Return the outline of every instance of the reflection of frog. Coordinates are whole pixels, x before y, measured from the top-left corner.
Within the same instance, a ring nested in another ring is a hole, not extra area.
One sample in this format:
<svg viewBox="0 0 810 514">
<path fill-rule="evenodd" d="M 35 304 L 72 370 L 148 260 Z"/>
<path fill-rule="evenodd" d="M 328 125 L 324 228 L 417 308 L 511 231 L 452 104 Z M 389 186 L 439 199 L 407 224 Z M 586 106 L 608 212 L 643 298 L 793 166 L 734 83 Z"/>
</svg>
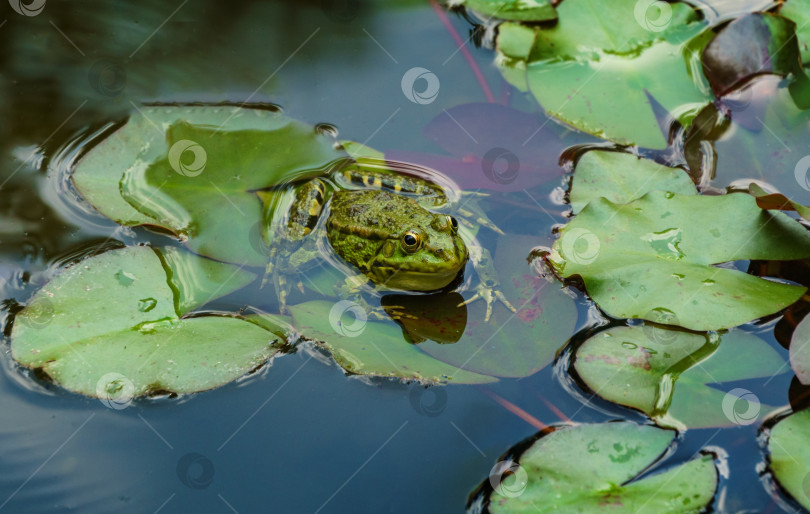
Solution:
<svg viewBox="0 0 810 514">
<path fill-rule="evenodd" d="M 466 233 L 466 244 L 456 219 L 448 214 L 432 212 L 421 204 L 427 203 L 438 209 L 451 207 L 442 187 L 425 179 L 394 173 L 382 166 L 378 168 L 351 165 L 323 178 L 316 178 L 295 186 L 288 208 L 272 194 L 264 194 L 267 220 L 279 220 L 271 229 L 270 239 L 276 242 L 271 248 L 266 280 L 272 275 L 278 293 L 281 311 L 285 310 L 288 289 L 285 275 L 298 271 L 305 265 L 321 255 L 317 248 L 318 233 L 324 234 L 334 252 L 364 275 L 360 282 L 350 277 L 335 289 L 355 294 L 367 280 L 388 289 L 412 291 L 431 291 L 445 288 L 459 276 L 470 257 L 481 280 L 474 295 L 463 304 L 483 298 L 487 305 L 486 322 L 490 318 L 493 305 L 497 299 L 514 311 L 513 307 L 497 288 L 498 283 L 489 252 L 477 244 L 471 233 Z M 474 214 L 475 206 L 470 202 L 467 209 L 457 207 L 454 211 L 467 226 L 483 225 L 500 232 L 482 213 Z M 324 223 L 321 218 L 325 204 L 329 211 Z M 275 214 L 279 208 L 287 211 L 283 217 Z"/>
</svg>

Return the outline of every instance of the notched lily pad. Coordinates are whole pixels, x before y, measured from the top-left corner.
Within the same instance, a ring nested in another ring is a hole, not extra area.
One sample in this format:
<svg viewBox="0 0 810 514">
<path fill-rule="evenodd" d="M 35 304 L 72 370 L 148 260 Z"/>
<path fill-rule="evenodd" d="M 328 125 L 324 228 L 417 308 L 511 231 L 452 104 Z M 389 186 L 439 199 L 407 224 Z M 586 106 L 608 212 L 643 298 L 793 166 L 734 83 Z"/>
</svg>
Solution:
<svg viewBox="0 0 810 514">
<path fill-rule="evenodd" d="M 187 245 L 197 253 L 224 261 L 263 267 L 268 256 L 262 253 L 263 243 L 254 227 L 261 218 L 262 203 L 253 191 L 320 174 L 331 165 L 350 159 L 346 152 L 336 148 L 334 139 L 305 124 L 286 117 L 277 110 L 258 109 L 230 106 L 148 106 L 134 113 L 126 123 L 90 150 L 78 163 L 72 177 L 77 190 L 102 214 L 123 225 L 154 225 L 189 239 Z"/>
<path fill-rule="evenodd" d="M 772 282 L 734 270 L 714 266 L 729 261 L 750 259 L 771 260 L 792 260 L 810 257 L 810 236 L 802 226 L 782 213 L 761 210 L 748 194 L 731 194 L 723 196 L 688 196 L 653 190 L 640 199 L 627 204 L 615 204 L 604 198 L 594 199 L 561 232 L 548 259 L 555 272 L 563 278 L 581 277 L 590 296 L 603 311 L 616 318 L 638 318 L 657 321 L 656 312 L 671 313 L 671 323 L 695 330 L 713 330 L 730 328 L 778 311 L 795 302 L 807 288 Z"/>
<path fill-rule="evenodd" d="M 662 426 L 678 428 L 702 428 L 753 424 L 772 409 L 762 404 L 751 394 L 731 396 L 712 384 L 769 377 L 785 372 L 785 362 L 774 349 L 758 337 L 736 330 L 725 334 L 699 334 L 646 324 L 642 326 L 610 328 L 593 336 L 577 349 L 574 364 L 577 374 L 592 391 L 609 401 L 641 410 Z"/>
<path fill-rule="evenodd" d="M 494 468 L 488 482 L 492 487 L 488 508 L 493 514 L 527 512 L 596 513 L 600 512 L 623 513 L 649 512 L 700 513 L 713 499 L 719 477 L 711 454 L 703 454 L 687 462 L 639 477 L 648 468 L 658 462 L 674 441 L 676 432 L 628 422 L 614 422 L 560 427 L 541 437 L 517 457 L 517 462 L 504 461 Z"/>
<path fill-rule="evenodd" d="M 277 351 L 273 343 L 284 335 L 277 325 L 260 324 L 235 317 L 206 315 L 189 317 L 190 311 L 242 287 L 256 276 L 231 265 L 215 262 L 170 248 L 127 247 L 89 258 L 65 269 L 36 293 L 26 307 L 16 316 L 11 336 L 12 356 L 23 366 L 40 369 L 66 389 L 106 400 L 122 395 L 129 398 L 155 392 L 189 393 L 218 387 L 239 377 L 262 364 Z"/>
</svg>

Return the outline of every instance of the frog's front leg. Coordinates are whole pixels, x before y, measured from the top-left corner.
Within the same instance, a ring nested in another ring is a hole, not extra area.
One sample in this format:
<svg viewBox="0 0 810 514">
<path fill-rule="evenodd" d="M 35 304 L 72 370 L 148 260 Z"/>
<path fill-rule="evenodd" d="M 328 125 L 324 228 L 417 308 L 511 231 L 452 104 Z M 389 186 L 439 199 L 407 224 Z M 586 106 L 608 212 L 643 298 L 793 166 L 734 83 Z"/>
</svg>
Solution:
<svg viewBox="0 0 810 514">
<path fill-rule="evenodd" d="M 272 239 L 271 248 L 262 287 L 272 277 L 279 303 L 279 312 L 286 313 L 286 300 L 290 287 L 286 276 L 296 273 L 308 263 L 320 257 L 313 241 L 309 237 L 316 225 L 322 212 L 326 194 L 326 185 L 321 179 L 313 179 L 304 183 L 296 189 L 291 206 L 288 210 L 286 223 L 279 223 Z M 264 219 L 271 221 L 274 215 L 268 201 L 263 197 L 267 208 Z M 297 288 L 303 292 L 303 283 L 297 279 Z"/>
<path fill-rule="evenodd" d="M 513 312 L 516 312 L 515 307 L 508 301 L 499 288 L 500 285 L 490 252 L 473 240 L 467 244 L 470 256 L 479 277 L 479 283 L 473 296 L 458 305 L 458 307 L 470 304 L 480 299 L 484 300 L 486 304 L 486 310 L 484 322 L 490 321 L 494 303 L 498 300 L 505 306 Z"/>
</svg>

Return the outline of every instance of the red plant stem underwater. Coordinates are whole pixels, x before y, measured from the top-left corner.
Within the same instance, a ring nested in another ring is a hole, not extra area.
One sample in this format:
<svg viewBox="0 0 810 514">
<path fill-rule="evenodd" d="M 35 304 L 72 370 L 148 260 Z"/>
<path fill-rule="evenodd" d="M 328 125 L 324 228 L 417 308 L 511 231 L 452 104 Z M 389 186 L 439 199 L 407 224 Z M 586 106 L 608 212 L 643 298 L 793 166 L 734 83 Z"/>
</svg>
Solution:
<svg viewBox="0 0 810 514">
<path fill-rule="evenodd" d="M 432 7 L 453 39 L 465 58 L 481 87 L 485 95 L 490 103 L 495 103 L 494 97 L 487 83 L 483 74 L 467 48 L 466 43 L 461 37 L 453 26 L 443 7 L 439 4 L 437 0 L 429 0 Z"/>
<path fill-rule="evenodd" d="M 509 411 L 539 430 L 543 430 L 549 427 L 548 426 L 524 410 L 493 392 L 485 388 L 480 388 L 481 391 Z"/>
</svg>

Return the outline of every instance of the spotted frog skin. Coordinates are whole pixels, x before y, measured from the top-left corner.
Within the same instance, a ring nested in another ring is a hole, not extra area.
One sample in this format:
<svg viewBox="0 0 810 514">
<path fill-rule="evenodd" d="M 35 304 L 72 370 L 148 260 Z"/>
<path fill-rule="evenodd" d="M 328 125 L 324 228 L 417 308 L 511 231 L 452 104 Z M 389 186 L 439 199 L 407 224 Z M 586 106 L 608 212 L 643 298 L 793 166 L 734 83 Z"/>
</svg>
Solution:
<svg viewBox="0 0 810 514">
<path fill-rule="evenodd" d="M 370 281 L 380 288 L 410 291 L 431 291 L 443 289 L 455 281 L 471 257 L 481 280 L 475 294 L 461 305 L 483 298 L 487 304 L 486 321 L 490 319 L 493 303 L 498 300 L 514 311 L 513 307 L 497 288 L 498 284 L 489 253 L 473 240 L 465 244 L 457 219 L 449 214 L 429 210 L 424 204 L 440 209 L 448 204 L 447 197 L 440 186 L 415 177 L 403 176 L 382 169 L 372 170 L 351 166 L 327 178 L 315 178 L 296 186 L 295 194 L 286 214 L 286 223 L 281 224 L 274 235 L 265 280 L 272 277 L 275 283 L 281 310 L 286 310 L 287 283 L 286 276 L 299 270 L 310 261 L 320 258 L 320 253 L 313 243 L 321 230 L 335 254 L 361 274 L 362 281 L 352 277 L 336 288 L 339 292 L 353 294 L 357 292 L 357 285 Z M 485 216 L 462 208 L 455 211 L 467 226 L 477 223 L 498 231 Z M 325 222 L 320 224 L 324 209 L 328 210 Z M 303 292 L 303 285 L 299 280 L 298 286 Z"/>
</svg>

